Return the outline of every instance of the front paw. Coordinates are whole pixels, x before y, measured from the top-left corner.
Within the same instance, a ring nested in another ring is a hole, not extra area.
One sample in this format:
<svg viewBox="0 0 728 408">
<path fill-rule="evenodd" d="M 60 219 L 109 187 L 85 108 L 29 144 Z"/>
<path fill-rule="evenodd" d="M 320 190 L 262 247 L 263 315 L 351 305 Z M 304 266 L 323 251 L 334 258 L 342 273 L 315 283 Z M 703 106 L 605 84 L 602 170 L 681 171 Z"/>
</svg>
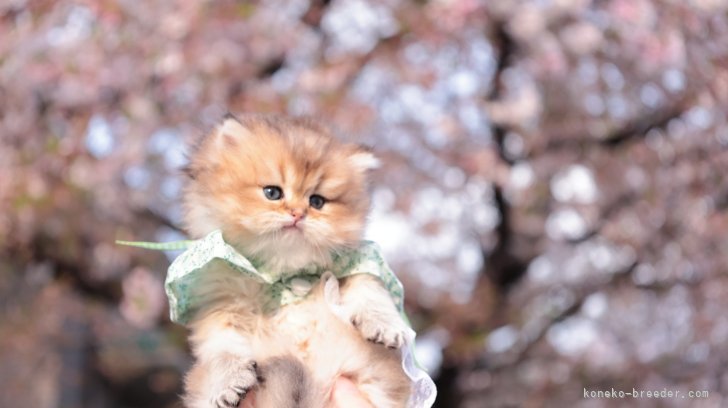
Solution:
<svg viewBox="0 0 728 408">
<path fill-rule="evenodd" d="M 385 346 L 392 349 L 399 349 L 404 345 L 408 328 L 401 322 L 401 318 L 397 315 L 383 314 L 379 314 L 369 311 L 365 311 L 353 315 L 351 322 L 360 331 L 364 338 L 375 343 L 383 344 Z"/>
<path fill-rule="evenodd" d="M 218 408 L 233 408 L 237 407 L 248 391 L 258 383 L 257 365 L 254 360 L 238 357 L 229 357 L 218 360 L 213 366 L 214 370 L 211 376 L 210 393 L 211 406 Z"/>
</svg>

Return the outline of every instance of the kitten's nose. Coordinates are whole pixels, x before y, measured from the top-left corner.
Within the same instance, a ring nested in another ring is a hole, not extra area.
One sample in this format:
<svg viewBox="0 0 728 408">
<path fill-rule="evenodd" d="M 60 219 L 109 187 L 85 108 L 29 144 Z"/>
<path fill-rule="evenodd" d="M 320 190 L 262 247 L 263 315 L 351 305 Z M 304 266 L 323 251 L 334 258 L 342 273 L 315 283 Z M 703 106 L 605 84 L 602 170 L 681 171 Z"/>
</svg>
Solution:
<svg viewBox="0 0 728 408">
<path fill-rule="evenodd" d="M 290 209 L 290 213 L 292 216 L 294 220 L 294 225 L 305 217 L 305 211 L 301 209 Z"/>
</svg>

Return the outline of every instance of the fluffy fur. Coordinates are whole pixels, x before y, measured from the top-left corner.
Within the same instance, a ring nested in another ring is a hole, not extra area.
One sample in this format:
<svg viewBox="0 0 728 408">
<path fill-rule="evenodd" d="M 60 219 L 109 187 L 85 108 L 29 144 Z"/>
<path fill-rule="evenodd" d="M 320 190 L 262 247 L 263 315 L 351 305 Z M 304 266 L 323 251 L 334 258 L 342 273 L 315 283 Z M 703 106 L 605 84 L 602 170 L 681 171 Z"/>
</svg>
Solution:
<svg viewBox="0 0 728 408">
<path fill-rule="evenodd" d="M 273 314 L 262 312 L 261 286 L 248 280 L 232 276 L 223 268 L 211 270 L 207 285 L 197 289 L 208 305 L 191 324 L 193 352 L 197 360 L 186 381 L 186 405 L 192 408 L 235 407 L 249 390 L 255 390 L 255 407 L 328 407 L 332 383 L 339 376 L 349 377 L 376 407 L 404 407 L 409 393 L 409 381 L 402 370 L 399 348 L 403 345 L 408 328 L 401 321 L 390 296 L 375 277 L 361 275 L 339 282 L 330 274 L 325 274 L 320 283 L 303 302 L 283 307 Z M 246 115 L 240 119 L 229 117 L 204 140 L 192 157 L 189 169 L 190 179 L 184 194 L 187 226 L 193 235 L 202 236 L 216 229 L 222 230 L 225 240 L 273 274 L 285 275 L 312 263 L 327 267 L 331 252 L 358 245 L 369 207 L 367 172 L 379 163 L 370 152 L 356 145 L 344 144 L 335 139 L 327 128 L 312 120 Z M 327 284 L 339 298 L 339 309 L 345 318 L 334 315 L 324 300 L 323 287 Z M 268 199 L 262 190 L 267 186 L 281 187 L 281 199 Z M 324 196 L 325 204 L 319 210 L 308 203 L 312 195 Z"/>
</svg>

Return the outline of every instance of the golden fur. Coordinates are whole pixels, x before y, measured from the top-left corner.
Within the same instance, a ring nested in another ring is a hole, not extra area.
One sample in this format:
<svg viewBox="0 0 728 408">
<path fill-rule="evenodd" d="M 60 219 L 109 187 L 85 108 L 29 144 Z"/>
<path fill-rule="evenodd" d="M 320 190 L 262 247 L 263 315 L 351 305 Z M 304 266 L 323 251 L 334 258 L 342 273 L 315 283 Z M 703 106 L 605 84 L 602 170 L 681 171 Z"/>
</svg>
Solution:
<svg viewBox="0 0 728 408">
<path fill-rule="evenodd" d="M 409 393 L 409 381 L 402 370 L 399 350 L 409 333 L 387 292 L 374 277 L 358 276 L 340 283 L 329 273 L 304 301 L 284 307 L 272 314 L 263 313 L 260 285 L 231 275 L 224 269 L 211 270 L 205 287 L 197 288 L 198 295 L 205 297 L 207 306 L 192 323 L 191 343 L 197 362 L 187 377 L 185 402 L 188 407 L 234 407 L 248 390 L 255 389 L 257 408 L 280 407 L 327 407 L 331 385 L 338 376 L 349 376 L 375 407 L 404 407 Z M 222 230 L 225 240 L 270 273 L 284 275 L 312 263 L 327 266 L 331 252 L 358 245 L 368 211 L 367 172 L 379 163 L 367 149 L 337 141 L 327 128 L 312 120 L 250 115 L 240 118 L 228 118 L 204 140 L 191 158 L 189 170 L 191 178 L 185 189 L 186 224 L 193 235 L 202 236 L 216 229 Z M 267 186 L 281 187 L 281 199 L 268 199 L 262 190 Z M 324 287 L 337 301 L 338 313 L 334 314 L 324 298 Z M 308 201 L 313 194 L 325 197 L 325 204 L 318 209 Z M 285 390 L 299 390 L 289 396 Z"/>
</svg>

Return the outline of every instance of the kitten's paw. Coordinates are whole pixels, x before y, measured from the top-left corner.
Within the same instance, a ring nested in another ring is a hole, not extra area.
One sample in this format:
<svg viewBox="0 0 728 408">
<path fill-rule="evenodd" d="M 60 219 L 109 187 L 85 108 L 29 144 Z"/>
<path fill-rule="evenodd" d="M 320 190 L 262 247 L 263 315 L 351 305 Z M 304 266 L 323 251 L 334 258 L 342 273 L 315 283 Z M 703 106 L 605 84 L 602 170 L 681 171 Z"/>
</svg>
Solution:
<svg viewBox="0 0 728 408">
<path fill-rule="evenodd" d="M 401 319 L 398 315 L 382 314 L 377 314 L 365 311 L 360 313 L 354 314 L 351 319 L 352 324 L 359 329 L 364 338 L 375 343 L 383 344 L 385 346 L 392 349 L 399 349 L 404 345 L 408 329 L 400 320 Z"/>
<path fill-rule="evenodd" d="M 324 271 L 326 272 L 322 273 L 321 278 L 320 278 L 324 285 L 329 284 L 337 285 L 336 286 L 338 289 L 339 284 L 338 280 L 335 275 L 331 272 L 329 271 Z"/>
<path fill-rule="evenodd" d="M 228 357 L 227 359 L 221 360 L 215 364 L 216 370 L 211 378 L 210 389 L 211 405 L 216 408 L 236 408 L 249 390 L 258 383 L 257 365 L 255 361 L 238 357 Z"/>
</svg>

